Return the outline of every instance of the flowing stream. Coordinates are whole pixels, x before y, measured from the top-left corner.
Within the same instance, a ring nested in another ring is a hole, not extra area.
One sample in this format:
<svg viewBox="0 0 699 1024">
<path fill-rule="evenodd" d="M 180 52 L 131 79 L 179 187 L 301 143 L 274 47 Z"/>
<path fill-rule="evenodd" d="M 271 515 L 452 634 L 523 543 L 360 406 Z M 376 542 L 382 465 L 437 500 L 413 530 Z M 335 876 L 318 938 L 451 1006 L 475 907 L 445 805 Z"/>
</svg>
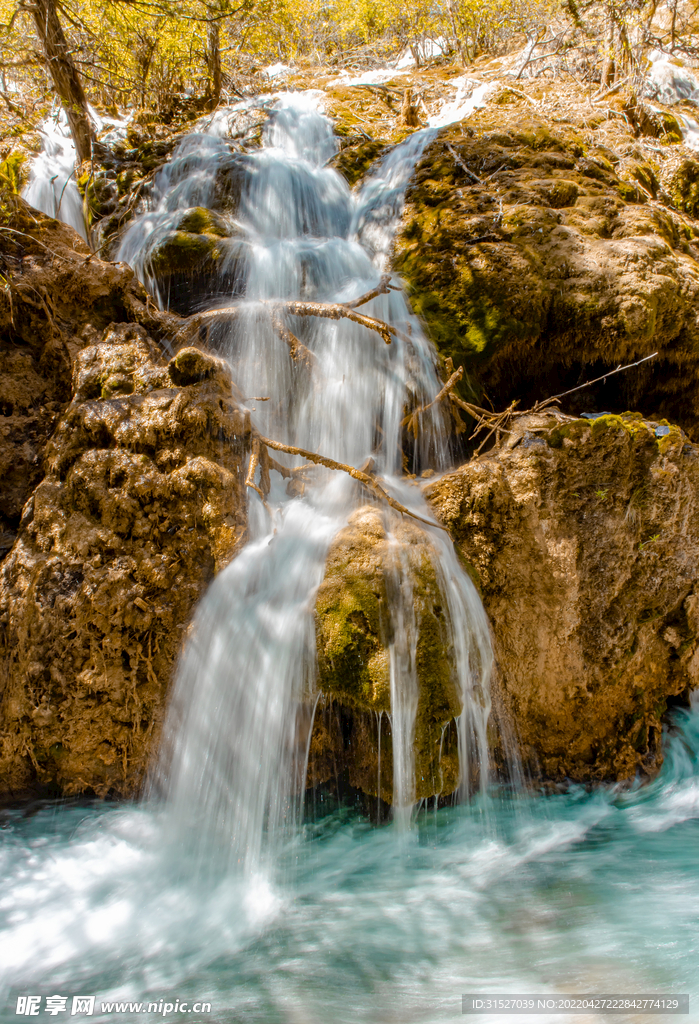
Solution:
<svg viewBox="0 0 699 1024">
<path fill-rule="evenodd" d="M 392 553 L 390 679 L 394 774 L 392 822 L 377 829 L 356 811 L 340 807 L 304 821 L 299 807 L 316 689 L 314 604 L 331 541 L 366 498 L 348 475 L 314 468 L 303 493 L 291 493 L 276 472 L 266 502 L 250 498 L 250 542 L 214 582 L 200 605 L 176 681 L 150 801 L 112 809 L 96 803 L 48 804 L 3 814 L 0 859 L 5 884 L 0 897 L 0 1019 L 13 1019 L 17 995 L 96 996 L 93 1020 L 178 1020 L 197 1002 L 211 1002 L 211 1011 L 188 1019 L 301 1024 L 457 1020 L 463 992 L 689 992 L 698 1000 L 699 904 L 695 883 L 699 826 L 699 709 L 677 713 L 663 773 L 651 786 L 627 793 L 611 787 L 544 798 L 493 785 L 488 773 L 490 641 L 481 603 L 442 531 L 424 525 L 425 539 L 445 596 L 462 709 L 458 724 L 462 804 L 440 809 L 415 809 L 413 745 L 417 694 L 413 589 L 398 537 L 400 517 L 386 508 L 382 514 Z M 405 403 L 428 404 L 440 388 L 433 352 L 397 283 L 361 308 L 399 329 L 391 344 L 354 322 L 290 316 L 285 322 L 309 352 L 303 367 L 295 364 L 267 300 L 351 301 L 375 286 L 387 262 L 407 182 L 433 130 L 419 132 L 395 149 L 354 196 L 330 165 L 336 142 L 314 94 L 292 94 L 277 99 L 258 151 L 246 155 L 241 201 L 226 217 L 229 234 L 211 292 L 221 304 L 226 287 L 242 307 L 241 316 L 212 332 L 212 344 L 227 358 L 260 433 L 358 467 L 370 457 L 390 493 L 417 514 L 430 518 L 417 487 L 404 475 L 399 442 Z M 191 208 L 210 205 L 232 152 L 214 128 L 186 138 L 156 180 L 150 207 L 123 235 L 120 253 L 148 284 L 151 255 Z M 436 406 L 424 419 L 412 469 L 450 465 L 444 427 Z M 584 1015 L 549 1016 L 548 1020 L 588 1021 Z M 304 461 L 280 454 L 288 469 Z"/>
<path fill-rule="evenodd" d="M 331 123 L 316 109 L 316 93 L 282 95 L 272 110 L 260 150 L 246 155 L 240 200 L 228 220 L 230 235 L 212 291 L 218 294 L 229 279 L 244 313 L 210 339 L 230 361 L 234 379 L 244 394 L 268 398 L 251 402 L 253 421 L 262 434 L 360 468 L 369 458 L 397 498 L 427 517 L 418 488 L 407 486 L 402 474 L 401 423 L 408 397 L 427 406 L 440 390 L 433 349 L 409 309 L 399 284 L 363 305 L 361 310 L 400 329 L 390 345 L 364 326 L 344 320 L 290 317 L 288 326 L 308 350 L 305 368 L 299 372 L 265 302 L 270 300 L 351 301 L 375 287 L 386 260 L 407 182 L 430 133 L 425 131 L 392 152 L 356 198 L 329 163 L 337 150 Z M 354 510 L 366 502 L 356 482 L 343 474 L 315 469 L 303 495 L 288 497 L 282 477 L 275 480 L 267 511 L 256 497 L 251 503 L 251 540 L 243 553 L 216 579 L 197 611 L 193 638 L 182 661 L 166 728 L 157 787 L 166 797 L 172 834 L 196 849 L 200 871 L 212 868 L 212 849 L 251 874 L 275 852 L 280 836 L 295 825 L 295 793 L 301 792 L 310 720 L 307 712 L 314 695 L 314 599 L 323 575 L 328 546 Z M 456 672 L 464 710 L 458 720 L 459 747 L 465 767 L 474 765 L 483 788 L 487 781 L 487 740 L 491 652 L 486 619 L 473 585 L 458 564 L 451 546 L 435 536 L 431 542 L 425 533 L 444 590 L 457 654 Z M 192 207 L 210 205 L 231 155 L 224 139 L 209 133 L 186 138 L 156 182 L 151 210 L 126 231 L 118 256 L 131 262 L 148 284 L 150 260 Z M 414 740 L 418 690 L 415 662 L 416 627 L 411 584 L 392 530 L 401 517 L 387 510 L 384 517 L 396 568 L 391 615 L 390 675 L 395 818 L 408 828 L 415 799 Z M 446 433 L 436 406 L 426 416 L 415 457 L 441 470 L 448 464 Z"/>
</svg>

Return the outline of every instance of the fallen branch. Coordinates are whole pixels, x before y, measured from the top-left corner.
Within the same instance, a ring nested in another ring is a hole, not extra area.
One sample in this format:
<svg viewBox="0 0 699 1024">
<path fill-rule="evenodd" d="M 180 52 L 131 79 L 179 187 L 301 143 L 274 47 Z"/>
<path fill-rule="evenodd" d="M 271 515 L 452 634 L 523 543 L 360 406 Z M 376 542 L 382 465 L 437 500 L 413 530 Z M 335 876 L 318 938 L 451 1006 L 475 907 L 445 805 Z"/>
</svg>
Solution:
<svg viewBox="0 0 699 1024">
<path fill-rule="evenodd" d="M 439 402 L 445 397 L 450 394 L 458 382 L 463 376 L 463 366 L 460 366 L 457 370 L 453 372 L 446 383 L 433 400 L 429 404 L 421 406 L 403 419 L 400 426 L 407 426 L 409 431 L 417 438 L 419 417 L 425 413 Z"/>
<path fill-rule="evenodd" d="M 310 369 L 315 358 L 314 354 L 290 331 L 281 318 L 274 312 L 271 313 L 271 321 L 274 328 L 282 340 L 288 345 L 291 357 L 295 360 L 299 360 L 303 361 L 308 369 Z"/>
<path fill-rule="evenodd" d="M 536 403 L 529 410 L 516 410 L 517 401 L 513 401 L 507 409 L 499 413 L 491 412 L 465 402 L 450 390 L 449 399 L 477 419 L 475 428 L 469 439 L 473 439 L 486 428 L 488 432 L 474 453 L 474 457 L 478 456 L 491 436 L 496 433 L 496 446 L 499 446 L 501 433 L 510 433 L 509 426 L 513 420 L 542 412 L 553 404 L 558 404 L 561 399 L 600 382 L 605 382 L 608 377 L 638 366 L 656 357 L 659 352 L 655 352 L 631 364 L 621 365 L 597 378 Z"/>
<path fill-rule="evenodd" d="M 447 143 L 447 148 L 455 161 L 461 168 L 468 175 L 477 183 L 481 185 L 484 184 L 483 180 L 470 170 L 462 159 L 449 143 Z"/>
<path fill-rule="evenodd" d="M 351 302 L 347 302 L 343 304 L 349 308 L 355 308 L 362 305 L 381 294 L 385 294 L 392 290 L 400 290 L 390 284 L 391 274 L 384 274 L 381 278 L 378 286 L 363 295 L 359 298 Z"/>
<path fill-rule="evenodd" d="M 313 316 L 338 320 L 345 318 L 379 334 L 387 344 L 391 344 L 391 338 L 398 335 L 397 329 L 381 320 L 356 312 L 346 305 L 335 303 L 327 303 L 292 301 L 282 303 L 282 307 L 288 315 L 301 316 Z"/>
<path fill-rule="evenodd" d="M 437 523 L 424 518 L 413 512 L 391 497 L 377 481 L 367 473 L 350 466 L 310 451 L 256 435 L 257 443 L 274 450 L 281 451 L 304 458 L 311 462 L 336 471 L 343 471 L 363 484 L 377 496 L 403 515 L 407 515 L 431 527 L 436 527 L 447 532 L 446 528 Z M 253 454 L 251 458 L 251 467 L 253 463 L 255 448 L 253 443 Z M 278 464 L 273 462 L 272 468 L 277 468 Z M 256 486 L 252 484 L 255 490 L 261 493 Z M 249 469 L 248 478 L 251 478 Z M 259 446 L 257 450 L 259 459 Z"/>
<path fill-rule="evenodd" d="M 637 366 L 656 357 L 659 353 L 657 351 L 631 364 L 621 365 L 597 378 L 587 382 L 574 388 L 554 396 L 546 401 L 551 402 L 567 396 L 577 391 L 597 383 L 604 381 L 608 377 Z"/>
<path fill-rule="evenodd" d="M 307 302 L 292 300 L 262 300 L 259 304 L 272 310 L 273 317 L 281 311 L 292 316 L 312 316 L 336 320 L 347 319 L 379 334 L 387 344 L 391 344 L 392 337 L 401 337 L 400 331 L 381 320 L 359 313 L 348 306 L 338 303 Z M 245 303 L 206 311 L 195 314 L 188 318 L 188 327 L 195 329 L 219 319 L 235 319 L 247 308 Z M 297 345 L 302 344 L 296 339 Z"/>
</svg>

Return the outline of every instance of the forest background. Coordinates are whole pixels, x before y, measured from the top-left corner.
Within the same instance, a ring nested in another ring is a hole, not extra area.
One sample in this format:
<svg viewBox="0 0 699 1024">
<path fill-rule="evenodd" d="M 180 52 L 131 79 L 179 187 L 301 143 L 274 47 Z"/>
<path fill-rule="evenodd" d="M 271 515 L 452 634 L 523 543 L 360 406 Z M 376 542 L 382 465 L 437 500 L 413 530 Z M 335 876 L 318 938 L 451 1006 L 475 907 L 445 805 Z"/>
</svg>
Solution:
<svg viewBox="0 0 699 1024">
<path fill-rule="evenodd" d="M 338 68 L 380 63 L 407 53 L 418 65 L 428 58 L 464 64 L 523 45 L 531 47 L 531 67 L 552 53 L 571 55 L 570 74 L 605 86 L 645 74 L 648 53 L 658 47 L 694 62 L 699 53 L 696 37 L 698 2 L 639 0 L 351 0 L 89 0 L 0 0 L 0 83 L 2 160 L 11 149 L 10 142 L 40 124 L 58 93 L 67 107 L 84 107 L 84 99 L 106 111 L 145 109 L 156 111 L 165 122 L 186 107 L 210 110 L 222 100 L 258 90 L 264 68 L 277 62 Z M 85 160 L 89 155 L 90 138 L 78 139 L 78 154 Z M 62 81 L 67 76 L 77 78 L 77 85 Z M 81 127 L 72 125 L 74 137 Z"/>
</svg>

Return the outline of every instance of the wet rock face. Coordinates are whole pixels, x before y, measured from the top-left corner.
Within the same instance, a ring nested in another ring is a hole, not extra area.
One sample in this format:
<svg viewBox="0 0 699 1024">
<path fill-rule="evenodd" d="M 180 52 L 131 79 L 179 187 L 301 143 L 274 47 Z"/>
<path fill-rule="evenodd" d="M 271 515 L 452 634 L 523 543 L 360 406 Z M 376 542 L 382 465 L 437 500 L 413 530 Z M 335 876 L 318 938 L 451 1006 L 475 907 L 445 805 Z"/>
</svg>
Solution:
<svg viewBox="0 0 699 1024">
<path fill-rule="evenodd" d="M 570 398 L 570 412 L 599 408 L 620 412 L 630 408 L 680 423 L 695 439 L 699 438 L 699 260 L 699 224 L 693 220 L 695 169 L 691 160 L 673 162 L 664 150 L 666 164 L 677 168 L 662 188 L 659 171 L 646 160 L 630 132 L 616 139 L 614 150 L 593 142 L 583 125 L 546 123 L 520 108 L 515 111 L 493 109 L 481 112 L 466 124 L 443 130 L 425 153 L 408 194 L 402 232 L 397 240 L 394 266 L 409 283 L 414 309 L 424 318 L 440 352 L 465 368 L 463 392 L 480 397 L 485 393 L 498 409 L 517 397 L 523 407 L 602 374 L 604 370 L 659 351 L 656 361 Z"/>
<path fill-rule="evenodd" d="M 451 793 L 460 782 L 455 730 L 448 727 L 461 712 L 461 700 L 454 675 L 449 622 L 440 583 L 433 563 L 428 535 L 414 523 L 391 516 L 389 535 L 386 513 L 367 505 L 354 513 L 331 547 L 316 604 L 319 703 L 310 748 L 308 785 L 343 781 L 367 794 L 392 802 L 393 754 L 389 719 L 392 622 L 405 600 L 415 623 L 405 622 L 413 641 L 418 690 L 415 741 L 416 798 Z M 409 589 L 401 595 L 397 592 L 400 585 Z"/>
<path fill-rule="evenodd" d="M 106 263 L 91 256 L 87 246 L 71 228 L 31 209 L 18 196 L 0 191 L 0 223 L 4 227 L 0 249 L 0 273 L 5 281 L 0 290 L 0 475 L 4 484 L 0 490 L 0 558 L 7 553 L 16 535 L 22 508 L 44 474 L 44 451 L 61 413 L 71 399 L 72 360 L 81 349 L 98 341 L 105 328 L 112 322 L 137 321 L 146 325 L 156 338 L 162 338 L 167 318 L 148 305 L 146 294 L 129 267 Z"/>
<path fill-rule="evenodd" d="M 142 327 L 121 324 L 106 331 L 102 342 L 76 354 L 72 397 L 47 451 L 48 472 L 24 508 L 18 539 L 0 574 L 0 791 L 5 798 L 35 792 L 135 795 L 156 745 L 169 681 L 194 605 L 215 573 L 233 557 L 243 541 L 246 525 L 243 464 L 248 450 L 249 421 L 233 398 L 229 371 L 223 362 L 195 349 L 183 349 L 166 365 Z"/>
<path fill-rule="evenodd" d="M 524 759 L 537 778 L 583 781 L 631 779 L 637 772 L 653 775 L 661 765 L 661 719 L 671 699 L 684 698 L 699 682 L 699 451 L 677 427 L 644 423 L 639 414 L 620 417 L 609 415 L 590 421 L 556 415 L 525 418 L 504 449 L 469 463 L 425 489 L 436 516 L 449 528 L 461 553 L 473 565 L 491 623 L 503 694 L 516 726 Z"/>
</svg>

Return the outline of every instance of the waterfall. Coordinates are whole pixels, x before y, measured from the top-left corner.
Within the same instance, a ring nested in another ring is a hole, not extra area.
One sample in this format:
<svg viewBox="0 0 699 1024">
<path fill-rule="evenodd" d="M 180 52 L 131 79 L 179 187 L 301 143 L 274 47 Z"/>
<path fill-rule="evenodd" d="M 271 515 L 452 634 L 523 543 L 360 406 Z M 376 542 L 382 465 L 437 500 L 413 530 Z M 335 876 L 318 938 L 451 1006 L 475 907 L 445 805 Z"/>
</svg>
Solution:
<svg viewBox="0 0 699 1024">
<path fill-rule="evenodd" d="M 73 227 L 83 239 L 87 239 L 82 200 L 76 182 L 76 152 L 65 113 L 61 107 L 57 114 L 46 119 L 40 130 L 42 134 L 42 150 L 30 164 L 30 177 L 22 196 L 31 206 Z"/>
<path fill-rule="evenodd" d="M 403 504 L 429 518 L 418 491 L 402 478 L 401 422 L 409 395 L 427 405 L 441 388 L 434 351 L 409 307 L 398 282 L 361 309 L 401 329 L 391 345 L 354 322 L 293 317 L 288 326 L 310 351 L 311 369 L 295 366 L 263 303 L 270 298 L 349 302 L 374 287 L 385 264 L 409 177 L 432 132 L 419 132 L 389 155 L 356 196 L 328 163 L 337 150 L 331 122 L 317 110 L 318 94 L 282 94 L 271 113 L 259 151 L 235 156 L 243 175 L 242 193 L 234 211 L 225 215 L 237 257 L 236 294 L 242 297 L 244 314 L 211 332 L 210 341 L 229 360 L 237 387 L 250 398 L 252 419 L 260 433 L 358 467 L 373 456 L 378 474 Z M 315 690 L 314 604 L 330 543 L 363 500 L 357 483 L 345 475 L 314 467 L 303 495 L 289 495 L 274 472 L 267 510 L 255 495 L 250 501 L 250 539 L 244 551 L 217 577 L 199 606 L 174 687 L 155 784 L 167 797 L 170 826 L 203 865 L 213 848 L 229 863 L 254 871 L 295 821 L 304 775 Z M 469 785 L 467 763 L 476 759 L 483 787 L 487 777 L 486 727 L 491 656 L 487 622 L 476 592 L 440 530 L 427 528 L 450 613 L 464 710 L 458 723 L 465 790 Z M 150 208 L 125 231 L 117 258 L 127 259 L 148 282 L 150 256 L 193 205 L 208 205 L 232 157 L 222 138 L 200 133 L 186 138 L 156 180 Z M 417 699 L 415 659 L 416 628 L 410 581 L 397 551 L 390 650 L 395 818 L 407 825 L 415 799 L 412 747 Z M 446 434 L 437 406 L 425 419 L 415 458 L 441 471 L 448 465 Z M 210 291 L 217 296 L 230 269 L 225 258 Z M 290 469 L 304 464 L 301 459 L 280 455 Z M 390 540 L 395 514 L 386 510 L 385 521 Z"/>
<path fill-rule="evenodd" d="M 89 240 L 83 209 L 83 200 L 78 188 L 76 166 L 76 152 L 64 108 L 58 107 L 42 124 L 39 129 L 42 136 L 42 149 L 31 162 L 29 180 L 22 193 L 24 199 L 34 208 L 71 226 L 85 240 Z M 100 132 L 109 127 L 109 131 L 102 139 L 103 143 L 114 142 L 124 137 L 127 121 L 114 118 L 104 118 L 89 106 L 90 117 L 96 131 Z"/>
</svg>

